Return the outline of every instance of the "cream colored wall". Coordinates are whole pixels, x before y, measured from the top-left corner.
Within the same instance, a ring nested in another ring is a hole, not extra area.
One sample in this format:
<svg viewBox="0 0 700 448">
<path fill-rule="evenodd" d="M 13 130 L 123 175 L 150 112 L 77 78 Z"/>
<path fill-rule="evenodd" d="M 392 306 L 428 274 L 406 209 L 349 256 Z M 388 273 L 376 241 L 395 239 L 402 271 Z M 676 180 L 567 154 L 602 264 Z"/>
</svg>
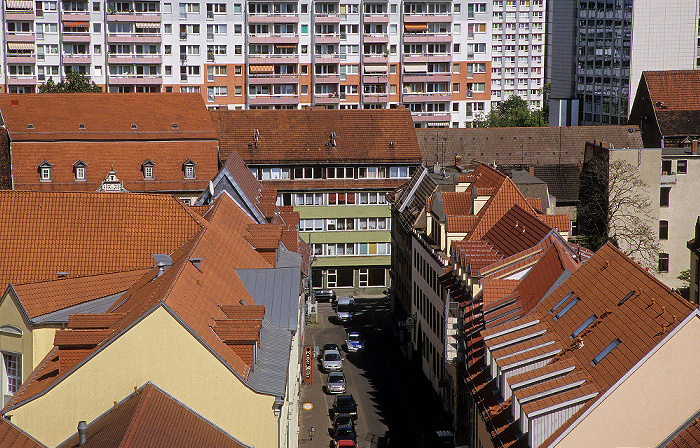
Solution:
<svg viewBox="0 0 700 448">
<path fill-rule="evenodd" d="M 639 368 L 605 399 L 558 444 L 554 445 L 558 448 L 603 447 L 627 446 L 641 447 L 656 446 L 684 422 L 700 409 L 700 383 L 694 380 L 700 368 L 700 354 L 697 350 L 697 342 L 700 338 L 700 318 L 694 317 Z"/>
<path fill-rule="evenodd" d="M 163 307 L 157 309 L 44 395 L 11 412 L 12 422 L 48 446 L 55 446 L 76 432 L 77 424 L 80 420 L 91 421 L 132 392 L 134 387 L 151 381 L 206 418 L 246 444 L 257 447 L 278 447 L 278 422 L 273 413 L 274 397 L 255 393 L 249 389 L 179 324 Z"/>
<path fill-rule="evenodd" d="M 54 346 L 53 342 L 57 327 L 35 327 L 32 332 L 33 340 L 33 349 L 32 353 L 33 359 L 33 368 L 39 364 Z"/>
<path fill-rule="evenodd" d="M 5 351 L 15 353 L 21 353 L 22 357 L 22 380 L 24 381 L 32 371 L 34 366 L 33 361 L 32 347 L 33 343 L 32 338 L 33 337 L 29 322 L 25 318 L 13 293 L 9 292 L 4 294 L 0 303 L 0 326 L 10 325 L 22 330 L 22 336 L 11 335 L 0 332 L 0 351 Z M 5 392 L 2 390 L 0 394 Z"/>
</svg>

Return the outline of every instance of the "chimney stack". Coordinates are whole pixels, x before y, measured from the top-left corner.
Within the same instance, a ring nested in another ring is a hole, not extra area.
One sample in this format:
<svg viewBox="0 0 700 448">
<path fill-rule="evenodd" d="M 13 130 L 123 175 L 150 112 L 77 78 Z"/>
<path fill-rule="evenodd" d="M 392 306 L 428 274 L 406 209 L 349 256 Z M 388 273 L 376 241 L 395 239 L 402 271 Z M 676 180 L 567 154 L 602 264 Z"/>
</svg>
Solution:
<svg viewBox="0 0 700 448">
<path fill-rule="evenodd" d="M 86 443 L 87 437 L 87 425 L 85 421 L 80 421 L 78 424 L 79 446 L 80 446 Z"/>
<path fill-rule="evenodd" d="M 691 143 L 691 154 L 693 155 L 697 155 L 698 153 L 698 139 L 693 139 Z"/>
<path fill-rule="evenodd" d="M 462 156 L 459 154 L 455 154 L 455 166 L 457 167 L 461 166 L 461 164 Z"/>
</svg>

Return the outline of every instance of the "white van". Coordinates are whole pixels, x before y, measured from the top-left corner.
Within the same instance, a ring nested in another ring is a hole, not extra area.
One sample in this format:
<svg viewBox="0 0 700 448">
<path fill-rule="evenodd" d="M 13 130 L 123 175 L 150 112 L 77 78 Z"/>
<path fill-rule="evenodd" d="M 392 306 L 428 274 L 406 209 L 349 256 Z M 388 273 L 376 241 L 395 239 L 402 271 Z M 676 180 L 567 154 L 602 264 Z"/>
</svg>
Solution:
<svg viewBox="0 0 700 448">
<path fill-rule="evenodd" d="M 352 320 L 355 312 L 354 307 L 354 301 L 352 297 L 339 298 L 337 304 L 337 308 L 336 310 L 338 319 L 342 322 L 347 322 Z"/>
</svg>

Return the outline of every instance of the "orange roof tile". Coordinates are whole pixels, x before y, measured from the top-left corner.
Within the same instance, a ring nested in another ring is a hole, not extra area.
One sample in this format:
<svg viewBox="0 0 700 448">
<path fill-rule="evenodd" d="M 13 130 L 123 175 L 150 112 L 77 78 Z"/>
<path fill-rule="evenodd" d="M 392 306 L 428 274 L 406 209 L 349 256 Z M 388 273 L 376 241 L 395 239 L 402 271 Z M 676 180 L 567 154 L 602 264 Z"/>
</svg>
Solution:
<svg viewBox="0 0 700 448">
<path fill-rule="evenodd" d="M 553 215 L 545 214 L 543 215 L 538 215 L 538 217 L 550 227 L 559 231 L 560 232 L 569 232 L 570 230 L 571 221 L 567 215 Z"/>
<path fill-rule="evenodd" d="M 483 240 L 488 241 L 498 252 L 506 257 L 511 256 L 536 245 L 551 231 L 551 227 L 546 224 L 532 213 L 516 203 L 493 224 L 483 236 Z"/>
<path fill-rule="evenodd" d="M 13 143 L 20 141 L 101 140 L 209 140 L 218 138 L 201 94 L 158 93 L 146 95 L 138 94 L 108 94 L 78 93 L 56 94 L 20 95 L 0 94 L 0 111 Z M 28 123 L 34 126 L 28 130 Z"/>
<path fill-rule="evenodd" d="M 86 276 L 112 272 L 138 270 L 155 265 L 152 254 L 172 252 L 201 230 L 204 220 L 176 198 L 163 195 L 94 193 L 55 193 L 0 191 L 0 232 L 8 237 L 0 238 L 0 264 L 4 267 L 0 274 L 0 285 L 26 283 L 56 278 L 56 272 L 67 272 L 71 276 Z"/>
<path fill-rule="evenodd" d="M 437 192 L 441 194 L 444 208 L 444 215 L 464 216 L 469 215 L 472 209 L 472 198 L 470 193 L 464 192 Z"/>
<path fill-rule="evenodd" d="M 366 163 L 370 161 L 384 163 L 419 164 L 421 157 L 410 111 L 404 108 L 396 109 L 350 110 L 305 109 L 299 110 L 210 110 L 211 116 L 220 137 L 221 158 L 226 158 L 235 150 L 247 164 L 264 163 Z M 257 129 L 260 141 L 254 146 L 254 135 Z M 335 147 L 331 144 L 330 135 L 335 134 Z"/>
<path fill-rule="evenodd" d="M 129 396 L 116 406 L 108 410 L 96 420 L 89 423 L 87 430 L 87 440 L 80 448 L 141 448 L 154 447 L 187 448 L 195 446 L 204 446 L 212 448 L 244 448 L 242 444 L 153 384 L 147 383 L 135 393 Z M 58 448 L 75 448 L 80 444 L 77 432 L 73 437 L 61 444 Z"/>
<path fill-rule="evenodd" d="M 473 225 L 476 221 L 476 216 L 445 216 L 446 224 L 446 231 L 450 233 L 468 233 L 472 229 Z"/>
<path fill-rule="evenodd" d="M 0 448 L 46 448 L 45 446 L 32 438 L 4 418 L 0 418 Z"/>
</svg>

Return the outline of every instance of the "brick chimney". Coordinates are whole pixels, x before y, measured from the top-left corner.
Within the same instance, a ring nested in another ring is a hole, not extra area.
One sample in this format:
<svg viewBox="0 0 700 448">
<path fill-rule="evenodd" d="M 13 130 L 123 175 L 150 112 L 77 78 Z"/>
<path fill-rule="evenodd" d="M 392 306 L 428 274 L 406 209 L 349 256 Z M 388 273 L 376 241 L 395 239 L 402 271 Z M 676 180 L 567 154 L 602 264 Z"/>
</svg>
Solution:
<svg viewBox="0 0 700 448">
<path fill-rule="evenodd" d="M 529 168 L 528 166 L 528 170 L 529 174 L 533 175 L 534 177 L 534 166 L 530 166 Z"/>
<path fill-rule="evenodd" d="M 455 166 L 457 167 L 461 166 L 461 164 L 462 156 L 459 154 L 455 154 Z"/>
<path fill-rule="evenodd" d="M 698 153 L 698 139 L 693 139 L 691 142 L 691 154 L 693 155 L 697 155 Z"/>
</svg>

